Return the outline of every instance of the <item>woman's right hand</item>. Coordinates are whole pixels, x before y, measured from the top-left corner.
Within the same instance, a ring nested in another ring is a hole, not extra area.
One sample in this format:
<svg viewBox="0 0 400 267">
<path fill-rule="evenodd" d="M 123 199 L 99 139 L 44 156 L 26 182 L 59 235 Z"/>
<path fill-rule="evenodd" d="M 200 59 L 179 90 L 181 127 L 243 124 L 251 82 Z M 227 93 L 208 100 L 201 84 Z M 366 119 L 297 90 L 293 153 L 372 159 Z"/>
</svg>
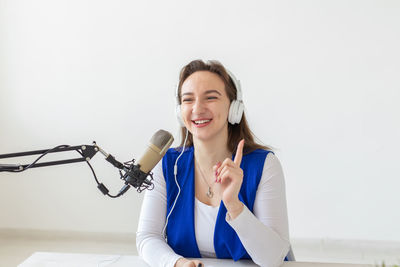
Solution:
<svg viewBox="0 0 400 267">
<path fill-rule="evenodd" d="M 176 262 L 174 267 L 204 267 L 204 265 L 198 260 L 189 260 L 185 258 L 181 258 Z"/>
</svg>

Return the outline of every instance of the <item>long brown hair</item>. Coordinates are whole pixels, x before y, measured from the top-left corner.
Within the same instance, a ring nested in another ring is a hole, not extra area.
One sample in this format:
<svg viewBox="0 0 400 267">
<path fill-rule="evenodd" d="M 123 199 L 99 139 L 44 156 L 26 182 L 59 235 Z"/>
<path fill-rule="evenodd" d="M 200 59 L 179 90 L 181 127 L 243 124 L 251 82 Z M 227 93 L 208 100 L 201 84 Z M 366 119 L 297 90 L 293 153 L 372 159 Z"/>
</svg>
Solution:
<svg viewBox="0 0 400 267">
<path fill-rule="evenodd" d="M 208 71 L 217 74 L 225 84 L 225 89 L 229 99 L 231 102 L 236 99 L 237 92 L 234 83 L 224 67 L 221 63 L 215 60 L 204 62 L 201 60 L 194 60 L 182 68 L 180 74 L 177 95 L 177 100 L 180 105 L 181 103 L 181 87 L 185 80 L 192 74 L 197 71 Z M 244 139 L 245 141 L 243 153 L 246 154 L 258 149 L 272 150 L 269 147 L 259 144 L 254 141 L 254 136 L 249 127 L 244 113 L 240 122 L 241 123 L 232 125 L 233 124 L 228 123 L 228 139 L 227 144 L 228 148 L 232 153 L 235 151 L 240 140 Z M 193 138 L 192 133 L 188 132 L 186 147 L 193 146 Z M 182 139 L 180 147 L 183 147 L 186 133 L 186 127 L 181 127 L 181 134 Z"/>
</svg>

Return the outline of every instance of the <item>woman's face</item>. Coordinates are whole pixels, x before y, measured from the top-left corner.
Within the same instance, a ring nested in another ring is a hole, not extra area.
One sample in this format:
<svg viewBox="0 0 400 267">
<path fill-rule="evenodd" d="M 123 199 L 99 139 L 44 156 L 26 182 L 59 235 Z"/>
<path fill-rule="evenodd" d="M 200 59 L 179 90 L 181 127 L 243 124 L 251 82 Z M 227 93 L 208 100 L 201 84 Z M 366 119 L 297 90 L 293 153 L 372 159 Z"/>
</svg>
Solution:
<svg viewBox="0 0 400 267">
<path fill-rule="evenodd" d="M 228 117 L 230 101 L 226 93 L 224 83 L 217 74 L 207 71 L 197 71 L 189 76 L 182 85 L 181 90 L 181 114 L 186 127 L 192 134 L 194 139 L 198 139 L 204 141 L 224 135 L 227 136 L 228 126 Z"/>
</svg>

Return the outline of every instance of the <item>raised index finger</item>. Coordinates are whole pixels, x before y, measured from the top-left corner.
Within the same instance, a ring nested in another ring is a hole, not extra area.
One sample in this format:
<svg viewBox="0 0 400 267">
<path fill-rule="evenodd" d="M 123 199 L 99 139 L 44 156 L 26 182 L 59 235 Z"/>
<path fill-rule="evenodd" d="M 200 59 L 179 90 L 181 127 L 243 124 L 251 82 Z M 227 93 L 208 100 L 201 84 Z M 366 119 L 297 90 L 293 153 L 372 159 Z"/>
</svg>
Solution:
<svg viewBox="0 0 400 267">
<path fill-rule="evenodd" d="M 234 159 L 234 163 L 238 166 L 240 166 L 243 154 L 244 140 L 243 138 L 239 143 L 237 149 L 236 154 Z"/>
</svg>

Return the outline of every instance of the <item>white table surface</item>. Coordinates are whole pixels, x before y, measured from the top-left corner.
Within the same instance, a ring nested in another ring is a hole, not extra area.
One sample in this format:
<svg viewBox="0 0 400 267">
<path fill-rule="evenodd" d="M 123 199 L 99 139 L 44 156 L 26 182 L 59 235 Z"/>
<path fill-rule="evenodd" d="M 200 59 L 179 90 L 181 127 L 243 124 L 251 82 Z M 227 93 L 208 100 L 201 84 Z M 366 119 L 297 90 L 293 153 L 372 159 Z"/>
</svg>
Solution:
<svg viewBox="0 0 400 267">
<path fill-rule="evenodd" d="M 112 255 L 90 254 L 61 253 L 47 252 L 35 252 L 17 267 L 106 267 L 149 267 L 139 256 L 129 255 Z M 253 267 L 258 265 L 248 260 L 234 262 L 233 260 L 203 258 L 201 260 L 204 264 L 205 267 L 220 267 L 224 266 L 247 267 Z M 347 267 L 369 267 L 373 265 L 353 264 L 327 263 L 295 262 L 284 262 L 282 267 Z"/>
</svg>

